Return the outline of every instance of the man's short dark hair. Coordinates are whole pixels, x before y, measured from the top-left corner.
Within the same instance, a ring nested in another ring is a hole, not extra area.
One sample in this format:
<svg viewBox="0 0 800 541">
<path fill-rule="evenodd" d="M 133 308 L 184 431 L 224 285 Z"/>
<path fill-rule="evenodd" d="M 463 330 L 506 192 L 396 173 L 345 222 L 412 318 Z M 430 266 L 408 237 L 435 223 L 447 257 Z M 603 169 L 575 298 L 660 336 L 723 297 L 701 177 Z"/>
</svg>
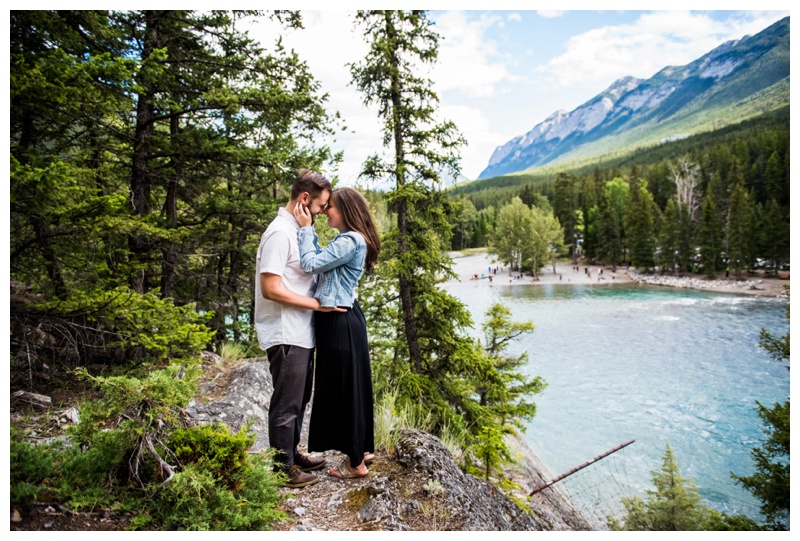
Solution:
<svg viewBox="0 0 800 541">
<path fill-rule="evenodd" d="M 292 186 L 291 199 L 296 199 L 304 192 L 308 192 L 313 200 L 316 198 L 324 191 L 332 192 L 332 187 L 330 181 L 320 174 L 307 169 L 300 169 L 296 178 Z"/>
</svg>

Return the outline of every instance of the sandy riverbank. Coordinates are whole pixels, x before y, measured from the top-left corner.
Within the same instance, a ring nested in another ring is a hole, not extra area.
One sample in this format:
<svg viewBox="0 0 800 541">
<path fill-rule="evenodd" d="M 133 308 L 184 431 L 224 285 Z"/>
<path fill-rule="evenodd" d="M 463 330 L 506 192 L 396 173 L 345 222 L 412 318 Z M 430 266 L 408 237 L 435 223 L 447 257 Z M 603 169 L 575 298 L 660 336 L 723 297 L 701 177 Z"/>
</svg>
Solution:
<svg viewBox="0 0 800 541">
<path fill-rule="evenodd" d="M 662 286 L 701 289 L 715 292 L 774 297 L 785 296 L 785 286 L 789 285 L 789 280 L 770 278 L 750 277 L 744 280 L 727 279 L 723 276 L 713 280 L 709 280 L 702 277 L 680 277 L 640 275 L 633 269 L 618 268 L 614 271 L 609 267 L 594 265 L 579 265 L 577 269 L 568 263 L 560 263 L 556 265 L 556 273 L 550 264 L 542 269 L 537 280 L 527 274 L 521 277 L 519 272 L 510 272 L 508 267 L 504 267 L 485 251 L 467 255 L 460 252 L 449 252 L 454 263 L 453 270 L 459 279 L 448 280 L 445 284 L 477 287 L 495 285 L 534 285 L 555 284 L 578 285 L 607 285 L 631 283 L 644 283 Z M 496 274 L 490 273 L 490 268 L 498 268 Z"/>
</svg>

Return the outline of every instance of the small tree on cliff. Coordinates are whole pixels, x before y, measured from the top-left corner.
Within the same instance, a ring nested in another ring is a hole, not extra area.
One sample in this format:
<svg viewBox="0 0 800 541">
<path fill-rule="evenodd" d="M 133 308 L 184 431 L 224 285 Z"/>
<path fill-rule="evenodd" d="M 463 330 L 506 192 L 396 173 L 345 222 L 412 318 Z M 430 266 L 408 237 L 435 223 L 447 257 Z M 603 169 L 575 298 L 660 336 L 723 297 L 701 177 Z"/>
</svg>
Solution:
<svg viewBox="0 0 800 541">
<path fill-rule="evenodd" d="M 662 468 L 652 472 L 652 479 L 656 490 L 647 490 L 647 497 L 644 501 L 639 497 L 623 498 L 622 502 L 627 512 L 620 522 L 613 517 L 608 517 L 609 529 L 617 531 L 687 531 L 710 530 L 751 530 L 758 529 L 757 525 L 749 518 L 739 515 L 731 517 L 710 508 L 702 499 L 693 480 L 682 476 L 679 470 L 676 458 L 668 443 L 663 457 Z"/>
</svg>

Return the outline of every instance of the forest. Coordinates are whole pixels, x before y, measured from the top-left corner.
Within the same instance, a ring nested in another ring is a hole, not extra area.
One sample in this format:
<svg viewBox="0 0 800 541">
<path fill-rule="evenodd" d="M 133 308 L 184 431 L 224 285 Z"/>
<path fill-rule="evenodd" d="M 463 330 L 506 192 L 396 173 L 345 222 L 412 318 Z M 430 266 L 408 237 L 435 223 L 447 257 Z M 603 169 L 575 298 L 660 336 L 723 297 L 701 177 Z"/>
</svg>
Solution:
<svg viewBox="0 0 800 541">
<path fill-rule="evenodd" d="M 269 529 L 279 517 L 279 482 L 265 457 L 246 453 L 253 436 L 221 426 L 193 426 L 180 414 L 197 386 L 201 350 L 221 351 L 235 343 L 244 357 L 261 356 L 252 328 L 254 259 L 262 232 L 286 201 L 298 168 L 332 172 L 343 157 L 317 141 L 341 128 L 341 119 L 326 107 L 326 95 L 305 62 L 278 42 L 268 48 L 252 40 L 241 28 L 253 16 L 278 20 L 287 32 L 302 32 L 301 12 L 153 11 L 12 11 L 10 18 L 10 340 L 11 388 L 43 392 L 69 384 L 87 391 L 77 424 L 65 442 L 35 448 L 12 426 L 12 503 L 28 504 L 45 494 L 78 510 L 106 506 L 134 511 L 137 529 Z M 365 59 L 349 67 L 354 87 L 366 105 L 377 109 L 386 145 L 362 166 L 365 179 L 394 179 L 390 192 L 366 192 L 380 224 L 383 248 L 377 268 L 365 277 L 359 291 L 369 327 L 376 404 L 388 399 L 422 427 L 460 447 L 464 470 L 508 488 L 502 467 L 512 459 L 506 439 L 535 416 L 534 396 L 546 387 L 544 379 L 523 374 L 528 355 L 510 355 L 507 344 L 533 329 L 532 322 L 514 322 L 507 308 L 495 305 L 479 321 L 437 284 L 452 274 L 447 250 L 484 246 L 500 254 L 499 238 L 547 230 L 534 249 L 517 250 L 516 267 L 536 273 L 549 259 L 571 257 L 673 272 L 744 273 L 763 263 L 775 273 L 788 259 L 789 155 L 788 110 L 767 127 L 755 123 L 723 137 L 681 142 L 674 154 L 647 153 L 586 170 L 565 171 L 484 192 L 439 190 L 441 171 L 457 172 L 462 137 L 454 123 L 436 119 L 437 96 L 413 66 L 436 62 L 438 38 L 425 11 L 361 11 L 354 20 L 371 49 Z M 323 223 L 317 226 L 322 240 L 333 238 Z M 469 335 L 474 323 L 482 330 L 482 341 Z"/>
<path fill-rule="evenodd" d="M 500 235 L 493 235 L 507 204 L 516 196 L 531 209 L 538 208 L 556 217 L 563 230 L 563 248 L 558 255 L 581 256 L 588 261 L 609 265 L 629 264 L 646 271 L 658 270 L 667 273 L 697 273 L 713 277 L 724 271 L 739 277 L 760 267 L 774 275 L 789 263 L 789 110 L 785 107 L 744 123 L 611 159 L 599 160 L 595 166 L 561 170 L 551 173 L 518 174 L 465 184 L 450 191 L 457 208 L 451 223 L 453 227 L 452 250 L 491 245 L 494 239 L 509 239 L 507 226 Z M 527 257 L 516 266 L 535 273 L 543 260 Z M 519 236 L 527 238 L 524 227 L 518 226 Z"/>
</svg>

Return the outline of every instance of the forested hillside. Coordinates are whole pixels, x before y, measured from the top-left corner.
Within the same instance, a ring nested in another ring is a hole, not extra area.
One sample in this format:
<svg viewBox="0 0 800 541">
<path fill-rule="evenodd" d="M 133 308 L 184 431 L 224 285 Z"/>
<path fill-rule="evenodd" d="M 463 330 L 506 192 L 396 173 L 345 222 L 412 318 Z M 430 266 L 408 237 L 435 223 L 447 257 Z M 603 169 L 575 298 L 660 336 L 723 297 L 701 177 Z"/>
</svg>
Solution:
<svg viewBox="0 0 800 541">
<path fill-rule="evenodd" d="M 606 157 L 595 163 L 476 181 L 449 191 L 462 208 L 453 215 L 454 234 L 453 249 L 491 245 L 500 210 L 516 196 L 529 206 L 552 210 L 560 222 L 569 254 L 612 265 L 626 262 L 645 269 L 659 268 L 673 272 L 702 272 L 711 276 L 727 270 L 739 274 L 762 264 L 775 271 L 789 259 L 789 108 L 784 108 L 751 120 L 704 134 L 647 148 L 627 155 Z"/>
</svg>

